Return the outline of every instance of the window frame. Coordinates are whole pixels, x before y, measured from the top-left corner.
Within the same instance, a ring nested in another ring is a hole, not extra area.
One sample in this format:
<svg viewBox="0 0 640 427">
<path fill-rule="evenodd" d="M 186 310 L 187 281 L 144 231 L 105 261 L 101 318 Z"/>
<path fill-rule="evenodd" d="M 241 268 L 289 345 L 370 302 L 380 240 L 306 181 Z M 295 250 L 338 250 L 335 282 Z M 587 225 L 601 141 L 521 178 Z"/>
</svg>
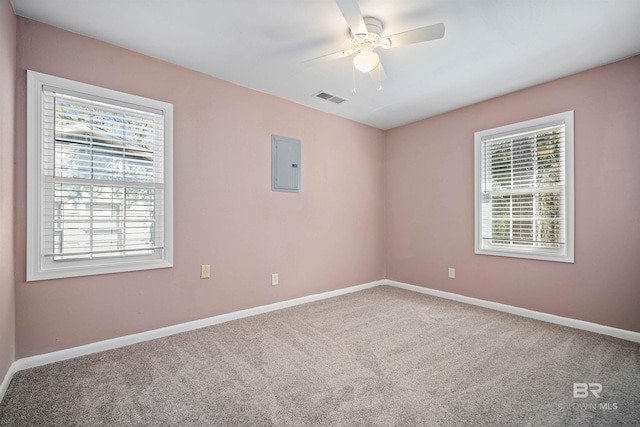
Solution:
<svg viewBox="0 0 640 427">
<path fill-rule="evenodd" d="M 474 214 L 475 234 L 474 238 L 475 254 L 484 255 L 521 258 L 526 259 L 574 263 L 575 210 L 574 205 L 574 110 L 525 121 L 476 132 L 474 136 Z M 523 247 L 506 247 L 498 245 L 485 244 L 482 238 L 483 217 L 482 212 L 482 194 L 483 190 L 482 181 L 482 143 L 484 139 L 540 129 L 564 121 L 565 129 L 565 150 L 564 157 L 565 183 L 564 187 L 565 199 L 565 211 L 564 226 L 566 241 L 566 245 L 559 249 Z"/>
<path fill-rule="evenodd" d="M 33 71 L 27 69 L 27 246 L 26 281 L 34 281 L 164 268 L 173 267 L 173 104 L 130 94 Z M 51 87 L 67 92 L 72 92 L 90 99 L 110 100 L 115 105 L 130 106 L 161 111 L 164 117 L 163 142 L 163 209 L 162 218 L 164 230 L 164 243 L 162 248 L 151 255 L 97 258 L 85 260 L 70 260 L 54 261 L 45 255 L 44 233 L 45 227 L 44 187 L 45 175 L 43 165 L 43 95 L 45 87 Z"/>
</svg>

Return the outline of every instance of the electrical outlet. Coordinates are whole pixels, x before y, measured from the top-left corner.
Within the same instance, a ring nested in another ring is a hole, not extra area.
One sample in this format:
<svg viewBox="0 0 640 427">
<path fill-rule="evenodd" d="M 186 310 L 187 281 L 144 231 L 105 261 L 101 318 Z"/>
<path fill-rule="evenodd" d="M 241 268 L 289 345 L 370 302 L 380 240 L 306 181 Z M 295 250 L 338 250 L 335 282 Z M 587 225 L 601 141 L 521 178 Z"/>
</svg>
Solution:
<svg viewBox="0 0 640 427">
<path fill-rule="evenodd" d="M 455 268 L 448 268 L 448 277 L 452 279 L 456 278 L 455 277 Z"/>
<path fill-rule="evenodd" d="M 201 279 L 209 279 L 210 277 L 210 265 L 201 265 L 200 276 Z"/>
<path fill-rule="evenodd" d="M 278 285 L 279 283 L 279 277 L 278 273 L 274 273 L 273 275 L 272 273 L 272 285 Z"/>
</svg>

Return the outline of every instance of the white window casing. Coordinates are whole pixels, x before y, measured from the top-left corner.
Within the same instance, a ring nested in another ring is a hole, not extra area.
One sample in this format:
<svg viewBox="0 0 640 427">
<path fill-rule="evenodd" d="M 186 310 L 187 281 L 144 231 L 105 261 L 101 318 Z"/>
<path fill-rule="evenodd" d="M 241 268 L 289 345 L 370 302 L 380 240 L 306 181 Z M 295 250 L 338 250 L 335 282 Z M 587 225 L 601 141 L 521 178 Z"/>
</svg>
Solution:
<svg viewBox="0 0 640 427">
<path fill-rule="evenodd" d="M 27 281 L 31 281 L 171 267 L 173 262 L 172 156 L 173 108 L 171 104 L 31 71 L 27 75 L 27 174 Z"/>
<path fill-rule="evenodd" d="M 574 263 L 574 111 L 570 111 L 475 133 L 474 143 L 475 167 L 475 253 L 480 254 Z"/>
</svg>

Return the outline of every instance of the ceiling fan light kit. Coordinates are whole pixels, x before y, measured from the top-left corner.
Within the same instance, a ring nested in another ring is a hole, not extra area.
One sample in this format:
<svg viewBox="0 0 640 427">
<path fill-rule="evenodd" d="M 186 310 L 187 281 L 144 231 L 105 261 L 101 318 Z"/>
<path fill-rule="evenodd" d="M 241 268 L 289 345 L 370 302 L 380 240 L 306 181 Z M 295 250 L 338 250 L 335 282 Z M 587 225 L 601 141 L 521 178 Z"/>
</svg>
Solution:
<svg viewBox="0 0 640 427">
<path fill-rule="evenodd" d="M 352 34 L 352 38 L 353 52 L 358 52 L 353 61 L 354 66 L 359 72 L 367 73 L 378 67 L 380 63 L 379 55 L 375 51 L 375 47 L 382 46 L 381 39 L 382 25 L 381 21 L 375 18 L 367 17 L 363 19 L 368 33 L 356 34 Z"/>
<path fill-rule="evenodd" d="M 360 72 L 367 73 L 373 70 L 378 67 L 380 63 L 380 59 L 378 55 L 375 51 L 371 50 L 363 50 L 354 57 L 353 63 L 355 68 Z"/>
</svg>

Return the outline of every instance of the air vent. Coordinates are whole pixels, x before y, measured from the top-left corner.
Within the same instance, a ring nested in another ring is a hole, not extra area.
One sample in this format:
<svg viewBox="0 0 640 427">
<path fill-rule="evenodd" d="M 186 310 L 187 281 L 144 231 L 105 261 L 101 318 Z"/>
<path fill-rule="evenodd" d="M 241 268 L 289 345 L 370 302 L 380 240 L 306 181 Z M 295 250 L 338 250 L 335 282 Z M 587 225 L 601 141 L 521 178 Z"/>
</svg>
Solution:
<svg viewBox="0 0 640 427">
<path fill-rule="evenodd" d="M 321 91 L 317 93 L 313 95 L 313 96 L 326 100 L 335 104 L 340 104 L 348 100 L 328 93 Z"/>
</svg>

